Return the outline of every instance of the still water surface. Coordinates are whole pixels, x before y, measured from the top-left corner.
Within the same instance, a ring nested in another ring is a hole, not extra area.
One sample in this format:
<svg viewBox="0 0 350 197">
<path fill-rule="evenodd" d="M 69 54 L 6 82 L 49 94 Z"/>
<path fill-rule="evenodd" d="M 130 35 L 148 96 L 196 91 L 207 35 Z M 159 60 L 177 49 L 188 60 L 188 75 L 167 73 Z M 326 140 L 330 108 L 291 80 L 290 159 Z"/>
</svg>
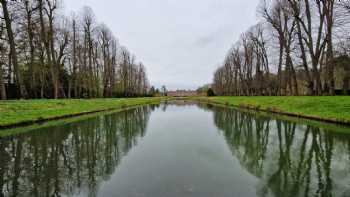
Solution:
<svg viewBox="0 0 350 197">
<path fill-rule="evenodd" d="M 350 196 L 350 136 L 341 134 L 314 126 L 247 113 L 231 109 L 200 104 L 192 104 L 185 102 L 147 106 L 107 115 L 101 115 L 77 122 L 33 131 L 15 136 L 0 138 L 0 196 L 63 196 L 144 197 L 248 197 L 323 196 L 346 197 Z"/>
</svg>

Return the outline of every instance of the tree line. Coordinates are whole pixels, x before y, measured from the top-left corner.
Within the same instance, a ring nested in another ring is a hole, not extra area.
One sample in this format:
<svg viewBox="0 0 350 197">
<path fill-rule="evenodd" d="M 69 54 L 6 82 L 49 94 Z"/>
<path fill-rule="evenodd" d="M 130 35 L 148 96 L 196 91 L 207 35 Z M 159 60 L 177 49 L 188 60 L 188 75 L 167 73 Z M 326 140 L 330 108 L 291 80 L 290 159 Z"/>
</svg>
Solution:
<svg viewBox="0 0 350 197">
<path fill-rule="evenodd" d="M 222 65 L 214 72 L 213 88 L 216 94 L 221 95 L 322 95 L 349 94 L 350 68 L 350 1 L 326 0 L 261 0 L 257 10 L 260 22 L 241 35 L 240 39 L 233 46 L 229 51 Z"/>
<path fill-rule="evenodd" d="M 124 47 L 120 45 L 117 39 L 105 24 L 98 23 L 91 8 L 85 7 L 78 13 L 74 13 L 70 16 L 65 16 L 61 1 L 57 0 L 0 0 L 1 9 L 0 30 L 0 99 L 27 98 L 88 98 L 111 97 L 130 97 L 146 95 L 149 88 L 145 67 L 142 63 L 137 62 L 136 57 Z"/>
</svg>

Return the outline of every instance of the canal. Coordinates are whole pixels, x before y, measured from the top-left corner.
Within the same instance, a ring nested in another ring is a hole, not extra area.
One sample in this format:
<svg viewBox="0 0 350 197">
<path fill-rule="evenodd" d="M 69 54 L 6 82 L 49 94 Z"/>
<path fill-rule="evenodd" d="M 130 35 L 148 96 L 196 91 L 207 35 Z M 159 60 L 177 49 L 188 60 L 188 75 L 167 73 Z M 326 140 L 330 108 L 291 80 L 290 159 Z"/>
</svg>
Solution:
<svg viewBox="0 0 350 197">
<path fill-rule="evenodd" d="M 349 128 L 280 117 L 197 103 L 180 101 L 154 105 L 150 105 L 111 114 L 102 114 L 61 125 L 38 128 L 25 133 L 0 138 L 0 196 L 64 196 L 143 197 L 274 197 L 323 196 L 346 197 L 350 196 L 350 136 L 341 132 Z"/>
</svg>

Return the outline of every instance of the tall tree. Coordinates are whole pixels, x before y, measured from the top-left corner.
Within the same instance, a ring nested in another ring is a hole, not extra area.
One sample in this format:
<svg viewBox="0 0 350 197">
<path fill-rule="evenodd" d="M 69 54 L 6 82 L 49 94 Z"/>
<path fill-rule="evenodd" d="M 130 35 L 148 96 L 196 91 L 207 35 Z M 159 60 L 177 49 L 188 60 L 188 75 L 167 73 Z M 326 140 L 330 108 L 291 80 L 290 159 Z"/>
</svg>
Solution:
<svg viewBox="0 0 350 197">
<path fill-rule="evenodd" d="M 302 36 L 302 41 L 299 45 L 309 52 L 303 52 L 309 54 L 311 61 L 312 68 L 313 86 L 313 93 L 317 95 L 321 95 L 322 93 L 321 72 L 320 74 L 321 62 L 321 56 L 323 52 L 326 45 L 326 40 L 323 32 L 324 28 L 325 18 L 326 14 L 324 8 L 322 10 L 321 1 L 310 2 L 309 0 L 300 1 L 298 0 L 288 0 L 293 11 L 294 18 L 296 19 L 296 23 L 301 27 L 297 29 Z M 315 3 L 315 7 L 318 13 L 317 12 L 318 17 L 313 16 L 312 4 Z M 317 23 L 317 27 L 314 31 L 314 23 Z M 306 45 L 306 49 L 304 47 Z"/>
<path fill-rule="evenodd" d="M 6 100 L 7 98 L 5 83 L 4 78 L 4 72 L 3 68 L 5 64 L 5 62 L 2 62 L 7 58 L 3 58 L 7 56 L 6 54 L 5 45 L 4 47 L 5 43 L 2 41 L 0 43 L 0 59 L 1 57 L 0 66 L 0 93 L 1 97 L 0 97 L 2 100 Z M 4 30 L 5 29 L 3 23 L 0 23 L 0 40 L 2 40 L 3 40 Z"/>
<path fill-rule="evenodd" d="M 277 37 L 279 45 L 279 52 L 278 75 L 279 95 L 286 94 L 281 92 L 283 88 L 286 93 L 286 87 L 282 87 L 282 84 L 288 85 L 290 89 L 290 94 L 298 95 L 298 85 L 296 76 L 296 72 L 294 67 L 291 52 L 293 35 L 295 32 L 295 28 L 296 24 L 295 19 L 291 16 L 290 9 L 286 0 L 275 0 L 269 10 L 266 0 L 264 2 L 262 13 L 265 19 L 272 27 L 277 33 Z M 284 76 L 282 78 L 282 73 L 283 57 L 285 57 L 285 63 L 286 71 Z M 286 83 L 281 82 L 284 77 Z"/>
<path fill-rule="evenodd" d="M 335 1 L 337 0 L 329 0 L 325 1 L 321 1 L 321 6 L 325 13 L 326 33 L 326 41 L 327 45 L 326 50 L 326 79 L 327 77 L 326 86 L 327 84 L 326 90 L 330 95 L 334 95 L 335 88 L 334 67 L 334 60 L 333 43 L 333 39 L 334 19 L 334 11 Z"/>
<path fill-rule="evenodd" d="M 26 98 L 27 97 L 27 93 L 26 88 L 24 84 L 21 72 L 19 66 L 18 61 L 16 48 L 14 35 L 12 27 L 12 21 L 8 8 L 8 4 L 7 0 L 0 0 L 0 2 L 2 6 L 3 16 L 5 21 L 7 32 L 8 41 L 10 48 L 10 55 L 16 78 L 16 81 L 19 88 L 20 97 L 22 98 Z"/>
</svg>

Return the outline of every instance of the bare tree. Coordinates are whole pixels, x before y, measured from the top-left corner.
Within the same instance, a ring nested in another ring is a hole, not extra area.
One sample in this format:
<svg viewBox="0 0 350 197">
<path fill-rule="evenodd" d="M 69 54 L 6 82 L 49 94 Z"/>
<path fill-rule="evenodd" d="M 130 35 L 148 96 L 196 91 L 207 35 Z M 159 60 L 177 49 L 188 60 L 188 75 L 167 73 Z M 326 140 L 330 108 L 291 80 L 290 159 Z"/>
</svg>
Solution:
<svg viewBox="0 0 350 197">
<path fill-rule="evenodd" d="M 4 34 L 5 28 L 3 23 L 0 23 L 0 59 L 1 57 L 0 66 L 0 91 L 1 97 L 0 97 L 2 100 L 6 100 L 7 98 L 5 83 L 4 78 L 4 72 L 3 68 L 5 64 L 4 60 L 5 60 L 7 55 L 6 54 L 5 44 L 3 40 L 3 36 Z"/>
<path fill-rule="evenodd" d="M 7 0 L 1 0 L 0 2 L 2 6 L 3 15 L 5 22 L 7 31 L 7 35 L 10 48 L 10 55 L 14 70 L 16 78 L 16 81 L 18 84 L 20 96 L 24 98 L 27 97 L 27 93 L 23 80 L 19 66 L 18 61 L 16 48 L 14 35 L 12 27 L 12 21 L 8 8 L 8 4 Z"/>
<path fill-rule="evenodd" d="M 282 84 L 288 85 L 290 89 L 290 93 L 295 95 L 299 95 L 295 68 L 294 68 L 291 51 L 293 35 L 295 30 L 296 22 L 291 15 L 290 9 L 288 5 L 286 0 L 278 0 L 274 1 L 269 10 L 268 6 L 265 0 L 262 9 L 262 14 L 265 19 L 272 27 L 277 33 L 277 37 L 279 45 L 279 52 L 278 75 L 279 95 L 286 94 L 286 87 L 282 87 Z M 283 59 L 285 59 L 286 72 L 284 77 L 282 75 L 282 71 Z M 283 77 L 287 81 L 286 83 L 282 83 Z M 282 89 L 284 89 L 285 93 L 282 93 Z"/>
<path fill-rule="evenodd" d="M 313 87 L 314 94 L 318 95 L 322 94 L 321 73 L 320 75 L 321 61 L 321 57 L 327 43 L 326 37 L 323 30 L 325 25 L 326 15 L 326 11 L 322 8 L 321 1 L 311 2 L 308 0 L 301 1 L 295 0 L 288 0 L 293 11 L 293 14 L 297 24 L 299 33 L 297 33 L 301 35 L 302 39 L 301 43 L 298 44 L 301 46 L 306 46 L 308 52 L 302 52 L 306 54 L 308 53 L 310 57 L 312 66 L 312 72 L 313 84 L 311 84 Z M 313 16 L 313 8 L 317 10 L 319 16 Z M 318 28 L 314 29 L 314 23 L 316 23 Z"/>
</svg>

